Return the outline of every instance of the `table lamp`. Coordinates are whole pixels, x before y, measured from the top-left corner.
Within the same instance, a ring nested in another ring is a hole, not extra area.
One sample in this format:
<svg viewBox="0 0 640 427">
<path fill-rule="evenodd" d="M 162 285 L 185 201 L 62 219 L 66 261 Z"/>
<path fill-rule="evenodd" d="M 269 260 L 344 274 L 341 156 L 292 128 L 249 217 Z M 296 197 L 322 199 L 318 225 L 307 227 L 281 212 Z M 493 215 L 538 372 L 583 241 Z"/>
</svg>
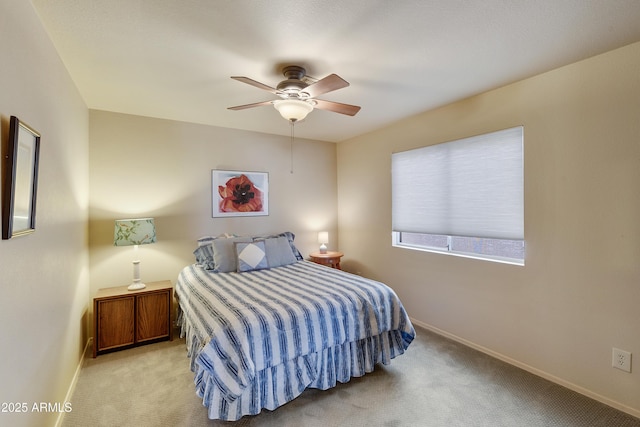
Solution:
<svg viewBox="0 0 640 427">
<path fill-rule="evenodd" d="M 127 246 L 134 245 L 135 257 L 138 258 L 138 245 L 156 243 L 156 235 L 154 222 L 154 218 L 140 218 L 138 219 L 124 219 L 115 221 L 114 242 L 114 246 Z M 140 260 L 133 260 L 133 282 L 128 287 L 129 290 L 137 290 L 145 288 L 145 284 L 141 282 L 140 275 Z"/>
<path fill-rule="evenodd" d="M 327 244 L 329 240 L 327 231 L 322 231 L 318 233 L 318 241 L 321 245 L 319 249 L 320 253 L 323 254 L 327 253 L 327 248 L 326 244 Z"/>
</svg>

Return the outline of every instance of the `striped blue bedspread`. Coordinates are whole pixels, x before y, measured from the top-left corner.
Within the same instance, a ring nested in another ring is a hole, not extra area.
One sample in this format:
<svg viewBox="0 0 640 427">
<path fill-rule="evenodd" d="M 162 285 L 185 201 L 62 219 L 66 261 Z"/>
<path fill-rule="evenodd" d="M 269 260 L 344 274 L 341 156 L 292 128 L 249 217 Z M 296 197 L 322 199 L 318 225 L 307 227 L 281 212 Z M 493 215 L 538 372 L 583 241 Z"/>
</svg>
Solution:
<svg viewBox="0 0 640 427">
<path fill-rule="evenodd" d="M 264 408 L 272 410 L 295 398 L 307 387 L 325 389 L 372 371 L 377 363 L 389 364 L 391 359 L 405 352 L 416 334 L 401 302 L 392 289 L 381 283 L 306 261 L 300 261 L 290 265 L 269 269 L 239 273 L 212 273 L 195 265 L 184 267 L 175 286 L 180 309 L 179 320 L 195 377 L 196 391 L 207 407 L 209 418 L 233 421 L 245 415 L 256 415 Z"/>
</svg>

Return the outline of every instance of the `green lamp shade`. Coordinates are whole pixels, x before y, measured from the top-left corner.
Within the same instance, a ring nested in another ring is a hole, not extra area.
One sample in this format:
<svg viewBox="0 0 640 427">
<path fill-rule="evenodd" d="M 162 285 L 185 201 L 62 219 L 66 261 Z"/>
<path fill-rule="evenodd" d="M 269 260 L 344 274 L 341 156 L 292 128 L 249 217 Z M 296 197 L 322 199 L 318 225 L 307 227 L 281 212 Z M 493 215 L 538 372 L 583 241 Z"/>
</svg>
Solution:
<svg viewBox="0 0 640 427">
<path fill-rule="evenodd" d="M 154 243 L 156 242 L 156 232 L 153 218 L 141 218 L 139 219 L 124 219 L 115 221 L 114 242 L 114 246 L 121 246 L 138 245 Z"/>
</svg>

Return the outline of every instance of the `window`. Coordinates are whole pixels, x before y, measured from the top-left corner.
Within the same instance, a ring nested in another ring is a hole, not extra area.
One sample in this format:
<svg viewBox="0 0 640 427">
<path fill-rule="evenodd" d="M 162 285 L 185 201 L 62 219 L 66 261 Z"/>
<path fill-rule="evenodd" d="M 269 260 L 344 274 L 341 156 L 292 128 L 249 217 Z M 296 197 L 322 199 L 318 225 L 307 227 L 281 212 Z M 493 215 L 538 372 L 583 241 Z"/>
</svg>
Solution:
<svg viewBox="0 0 640 427">
<path fill-rule="evenodd" d="M 392 201 L 393 245 L 407 248 L 439 252 L 518 264 L 524 264 L 524 210 L 523 129 L 522 126 L 491 133 L 392 154 Z"/>
</svg>

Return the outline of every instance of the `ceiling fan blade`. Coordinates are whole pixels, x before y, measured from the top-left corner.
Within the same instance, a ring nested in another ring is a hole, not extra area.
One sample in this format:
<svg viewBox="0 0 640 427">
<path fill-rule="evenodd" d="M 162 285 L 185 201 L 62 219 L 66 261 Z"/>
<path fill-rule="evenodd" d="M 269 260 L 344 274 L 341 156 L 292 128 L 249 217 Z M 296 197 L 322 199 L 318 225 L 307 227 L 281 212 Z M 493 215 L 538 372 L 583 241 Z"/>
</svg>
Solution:
<svg viewBox="0 0 640 427">
<path fill-rule="evenodd" d="M 260 89 L 261 89 L 265 90 L 274 94 L 278 94 L 275 88 L 269 86 L 254 80 L 247 77 L 239 76 L 232 76 L 231 78 L 238 81 L 251 85 Z"/>
<path fill-rule="evenodd" d="M 241 110 L 256 107 L 268 105 L 273 103 L 273 101 L 263 101 L 265 102 L 260 102 L 256 103 L 241 105 L 232 107 L 228 107 L 228 109 L 233 110 Z"/>
<path fill-rule="evenodd" d="M 300 91 L 308 94 L 310 98 L 314 98 L 317 96 L 349 86 L 349 83 L 337 75 L 332 73 L 331 75 L 319 80 L 303 89 Z"/>
<path fill-rule="evenodd" d="M 362 107 L 358 106 L 328 101 L 318 99 L 314 99 L 315 103 L 316 103 L 315 108 L 334 112 L 351 116 L 353 116 L 359 112 Z"/>
</svg>

